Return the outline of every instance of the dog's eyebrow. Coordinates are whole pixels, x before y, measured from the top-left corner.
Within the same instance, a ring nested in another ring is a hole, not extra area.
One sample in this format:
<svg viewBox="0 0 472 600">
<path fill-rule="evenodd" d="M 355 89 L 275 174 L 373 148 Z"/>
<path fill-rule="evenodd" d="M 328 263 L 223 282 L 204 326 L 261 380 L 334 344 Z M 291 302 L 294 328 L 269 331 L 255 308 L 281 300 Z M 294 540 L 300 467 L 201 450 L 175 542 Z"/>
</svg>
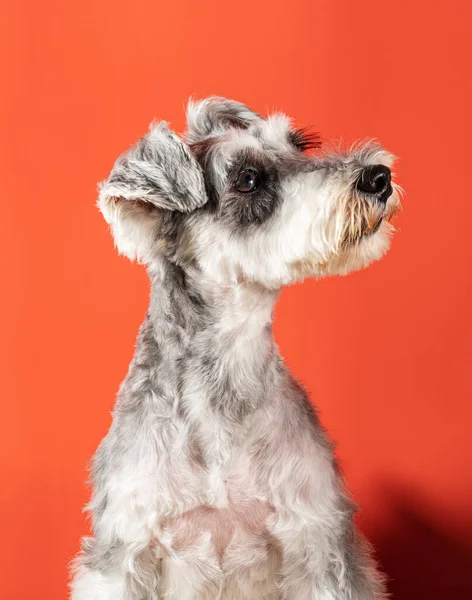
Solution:
<svg viewBox="0 0 472 600">
<path fill-rule="evenodd" d="M 321 147 L 322 141 L 319 132 L 311 132 L 307 127 L 294 129 L 288 132 L 288 139 L 291 144 L 297 149 L 302 152 L 313 149 L 317 149 Z"/>
</svg>

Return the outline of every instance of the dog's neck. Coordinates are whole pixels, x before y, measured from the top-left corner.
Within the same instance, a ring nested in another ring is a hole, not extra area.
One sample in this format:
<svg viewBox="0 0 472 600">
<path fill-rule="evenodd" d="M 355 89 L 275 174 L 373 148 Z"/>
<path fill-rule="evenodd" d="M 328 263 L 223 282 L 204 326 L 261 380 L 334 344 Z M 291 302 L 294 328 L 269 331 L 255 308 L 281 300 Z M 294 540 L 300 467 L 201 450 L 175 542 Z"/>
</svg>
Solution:
<svg viewBox="0 0 472 600">
<path fill-rule="evenodd" d="M 281 372 L 281 360 L 272 333 L 272 312 L 278 294 L 255 285 L 247 284 L 224 284 L 216 282 L 196 269 L 182 269 L 163 259 L 150 267 L 151 298 L 147 317 L 141 329 L 135 357 L 127 379 L 133 379 L 138 365 L 148 370 L 148 381 L 154 396 L 178 404 L 178 413 L 190 420 L 204 420 L 210 417 L 222 420 L 242 421 L 246 415 L 261 406 Z M 126 394 L 122 394 L 122 401 L 126 403 Z M 140 371 L 140 379 L 145 375 Z"/>
</svg>

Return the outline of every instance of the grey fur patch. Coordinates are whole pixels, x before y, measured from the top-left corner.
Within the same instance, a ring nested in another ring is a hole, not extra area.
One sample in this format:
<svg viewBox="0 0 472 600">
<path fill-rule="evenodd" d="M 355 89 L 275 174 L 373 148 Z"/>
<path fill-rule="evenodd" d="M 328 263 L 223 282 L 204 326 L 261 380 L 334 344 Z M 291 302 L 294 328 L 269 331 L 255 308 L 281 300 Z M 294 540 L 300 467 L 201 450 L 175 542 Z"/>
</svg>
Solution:
<svg viewBox="0 0 472 600">
<path fill-rule="evenodd" d="M 235 158 L 234 165 L 228 174 L 228 188 L 219 205 L 219 214 L 231 224 L 236 223 L 240 226 L 260 225 L 269 219 L 276 211 L 282 200 L 281 195 L 279 170 L 276 163 L 262 153 L 257 153 L 248 149 Z M 257 173 L 261 181 L 259 186 L 253 193 L 239 193 L 235 188 L 233 183 L 243 169 L 252 169 Z"/>
<path fill-rule="evenodd" d="M 231 127 L 240 128 L 245 129 L 255 122 L 262 119 L 259 115 L 243 104 L 235 101 L 220 97 L 214 96 L 198 102 L 190 101 L 187 108 L 187 117 L 188 129 L 186 135 L 188 142 L 192 144 L 214 136 L 220 135 L 226 130 Z"/>
</svg>

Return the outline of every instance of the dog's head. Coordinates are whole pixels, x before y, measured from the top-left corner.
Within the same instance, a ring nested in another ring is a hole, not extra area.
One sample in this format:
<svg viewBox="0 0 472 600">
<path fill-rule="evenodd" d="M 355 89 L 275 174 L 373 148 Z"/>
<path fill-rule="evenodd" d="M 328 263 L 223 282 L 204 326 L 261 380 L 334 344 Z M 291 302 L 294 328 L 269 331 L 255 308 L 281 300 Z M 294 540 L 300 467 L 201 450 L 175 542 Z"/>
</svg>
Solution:
<svg viewBox="0 0 472 600">
<path fill-rule="evenodd" d="M 148 134 L 118 159 L 108 179 L 101 184 L 98 204 L 112 230 L 118 250 L 132 259 L 151 264 L 162 255 L 183 267 L 192 264 L 219 283 L 256 282 L 272 289 L 311 276 L 342 274 L 367 265 L 385 254 L 394 228 L 389 222 L 399 206 L 399 194 L 389 171 L 394 158 L 377 144 L 371 143 L 356 147 L 349 152 L 309 153 L 320 145 L 317 137 L 302 130 L 293 128 L 289 119 L 279 113 L 264 119 L 240 103 L 220 98 L 211 98 L 188 106 L 188 129 L 183 139 L 171 131 L 164 122 L 153 126 Z"/>
</svg>

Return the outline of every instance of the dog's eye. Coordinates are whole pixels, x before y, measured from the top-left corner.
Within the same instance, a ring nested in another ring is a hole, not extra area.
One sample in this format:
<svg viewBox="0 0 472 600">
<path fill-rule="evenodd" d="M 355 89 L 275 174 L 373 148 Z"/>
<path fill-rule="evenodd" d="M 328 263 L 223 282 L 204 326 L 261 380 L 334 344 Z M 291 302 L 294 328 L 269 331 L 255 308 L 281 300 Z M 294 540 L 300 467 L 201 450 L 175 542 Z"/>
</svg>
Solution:
<svg viewBox="0 0 472 600">
<path fill-rule="evenodd" d="M 259 187 L 260 183 L 260 175 L 256 170 L 252 169 L 246 169 L 240 172 L 234 184 L 235 189 L 242 193 L 247 193 L 255 191 Z"/>
</svg>

